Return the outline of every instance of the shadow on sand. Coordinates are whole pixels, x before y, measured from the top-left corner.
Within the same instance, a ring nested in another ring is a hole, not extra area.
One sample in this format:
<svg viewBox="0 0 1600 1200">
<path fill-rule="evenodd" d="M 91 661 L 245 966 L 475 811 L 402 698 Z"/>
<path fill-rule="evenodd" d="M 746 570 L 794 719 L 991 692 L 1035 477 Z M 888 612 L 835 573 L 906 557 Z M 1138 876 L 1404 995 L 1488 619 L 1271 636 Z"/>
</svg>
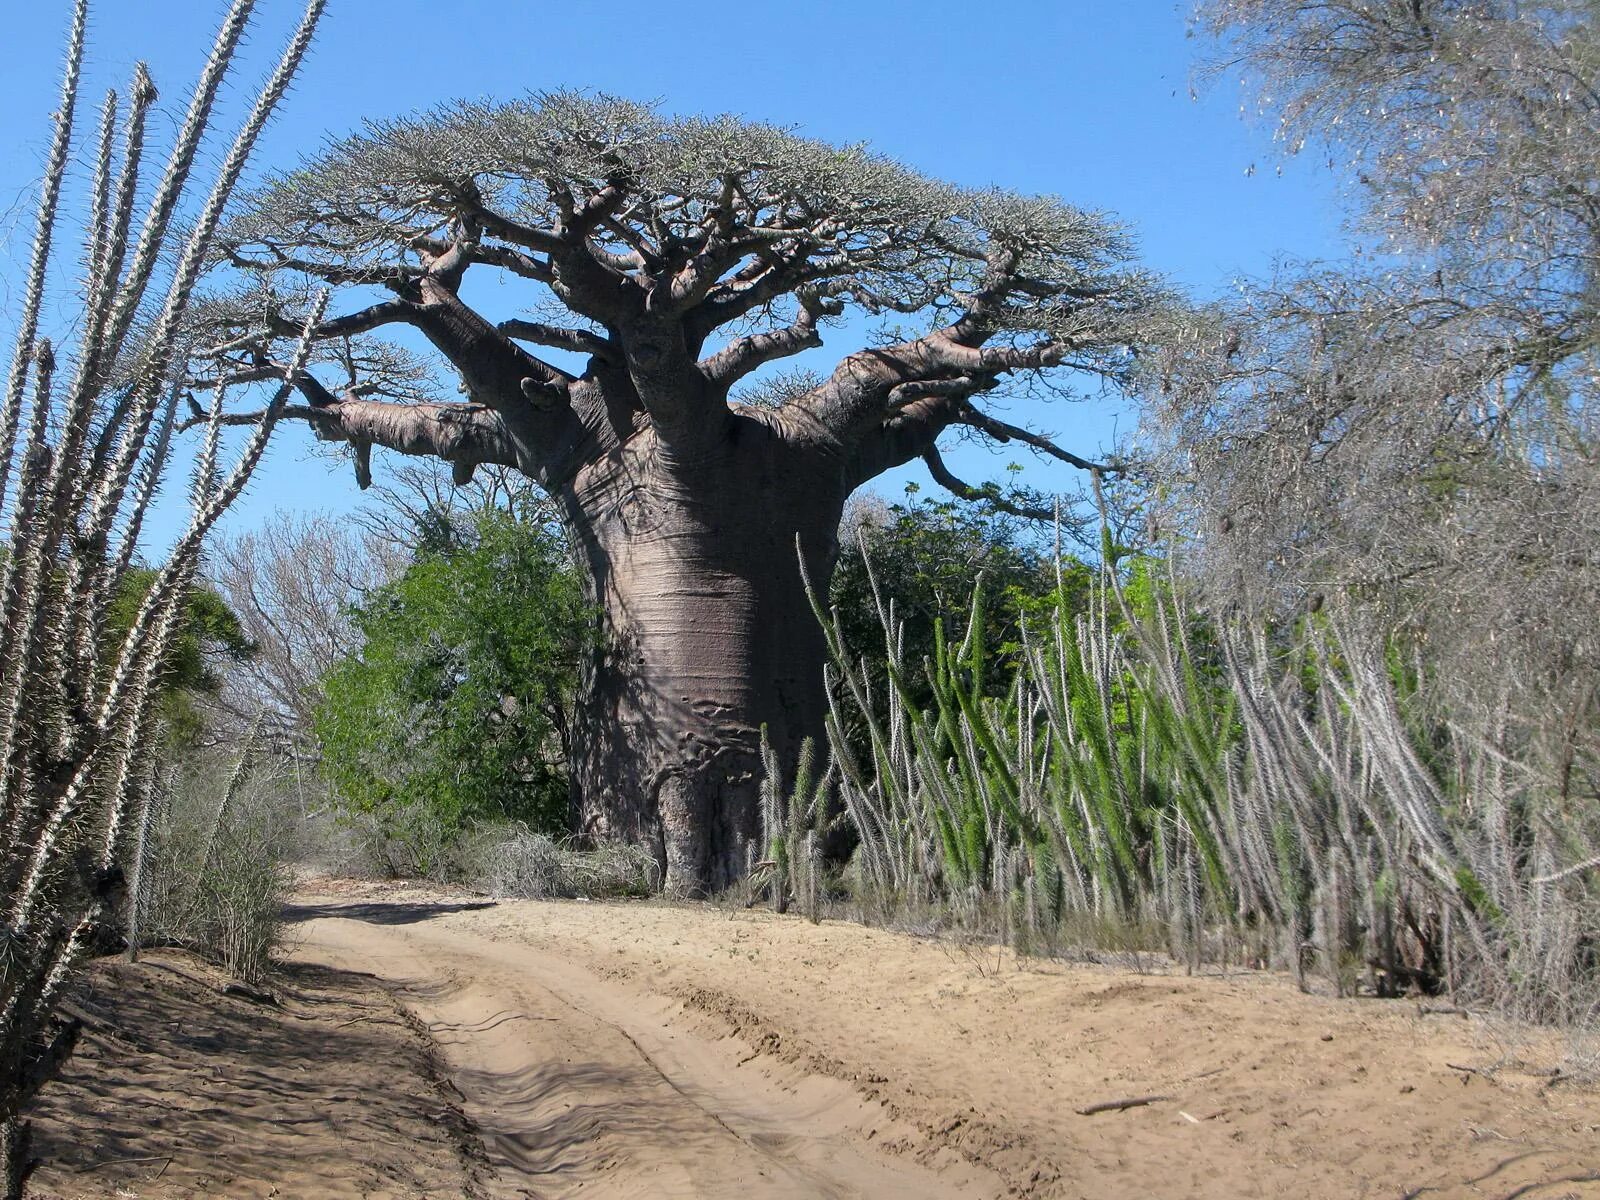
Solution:
<svg viewBox="0 0 1600 1200">
<path fill-rule="evenodd" d="M 283 911 L 283 920 L 293 923 L 325 918 L 340 918 L 380 925 L 408 925 L 459 912 L 471 912 L 495 907 L 497 902 L 490 900 L 475 901 L 398 902 L 338 902 L 286 905 Z"/>
</svg>

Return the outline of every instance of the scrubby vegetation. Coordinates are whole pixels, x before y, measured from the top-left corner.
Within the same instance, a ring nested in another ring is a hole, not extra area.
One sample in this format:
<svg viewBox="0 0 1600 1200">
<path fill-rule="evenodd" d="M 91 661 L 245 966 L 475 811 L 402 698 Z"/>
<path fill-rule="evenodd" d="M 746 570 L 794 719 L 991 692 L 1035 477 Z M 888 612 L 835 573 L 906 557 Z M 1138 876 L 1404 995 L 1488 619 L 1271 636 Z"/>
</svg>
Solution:
<svg viewBox="0 0 1600 1200">
<path fill-rule="evenodd" d="M 7 547 L 0 565 L 0 957 L 0 1196 L 18 1197 L 30 1165 L 24 1106 L 70 1051 L 79 1026 L 57 1010 L 76 963 L 115 933 L 130 832 L 142 824 L 163 741 L 162 682 L 183 658 L 183 633 L 205 536 L 250 478 L 306 353 L 299 349 L 230 471 L 221 471 L 221 409 L 213 406 L 192 476 L 190 518 L 162 563 L 147 572 L 137 563 L 144 518 L 164 480 L 188 350 L 186 317 L 225 205 L 261 130 L 297 70 L 322 9 L 315 0 L 209 180 L 191 180 L 191 169 L 249 18 L 248 2 L 231 6 L 193 92 L 165 169 L 150 177 L 145 127 L 157 94 L 142 64 L 128 90 L 106 97 L 93 146 L 89 216 L 78 231 L 62 216 L 61 191 L 74 143 L 88 13 L 82 1 L 74 6 L 66 65 L 0 412 L 0 502 L 8 505 Z M 86 276 L 70 322 L 71 351 L 58 353 L 44 326 L 48 283 L 79 252 Z M 149 201 L 140 224 L 133 211 L 141 198 Z"/>
<path fill-rule="evenodd" d="M 502 823 L 482 827 L 463 840 L 452 861 L 456 873 L 494 896 L 535 899 L 562 898 L 639 898 L 654 894 L 660 887 L 659 869 L 654 857 L 641 848 L 618 843 L 586 848 L 563 843 L 518 823 Z"/>
<path fill-rule="evenodd" d="M 360 650 L 335 663 L 322 681 L 313 723 L 323 772 L 344 805 L 414 851 L 413 869 L 427 875 L 441 846 L 429 848 L 424 822 L 437 824 L 436 840 L 446 844 L 471 820 L 522 821 L 546 835 L 571 829 L 568 771 L 572 703 L 587 617 L 580 586 L 559 531 L 534 522 L 528 512 L 490 509 L 476 513 L 461 533 L 445 523 L 398 578 L 368 593 L 352 611 Z"/>
<path fill-rule="evenodd" d="M 991 593 L 922 650 L 886 584 L 875 591 L 880 633 L 863 639 L 860 612 L 827 614 L 835 679 L 830 735 L 841 800 L 862 841 L 850 873 L 869 912 L 925 909 L 1002 932 L 1019 943 L 1158 946 L 1185 960 L 1274 964 L 1348 992 L 1448 991 L 1499 1011 L 1593 1028 L 1600 1010 L 1600 678 L 1588 610 L 1597 561 L 1593 318 L 1595 97 L 1587 84 L 1599 39 L 1589 5 L 1338 4 L 1217 0 L 1199 14 L 1227 69 L 1256 85 L 1292 153 L 1309 147 L 1359 175 L 1354 231 L 1370 253 L 1354 266 L 1285 264 L 1273 280 L 1242 285 L 1237 299 L 1193 310 L 1153 343 L 1135 383 L 1144 405 L 1129 515 L 1142 555 L 1105 539 L 1090 589 L 1031 613 L 1019 652 L 996 658 Z"/>
<path fill-rule="evenodd" d="M 1360 180 L 1350 264 L 1289 264 L 1223 302 L 1187 303 L 1137 265 L 1120 228 L 1054 200 L 948 188 L 868 154 L 734 121 L 669 120 L 625 101 L 563 93 L 513 105 L 448 108 L 367 132 L 270 185 L 216 246 L 225 206 L 258 134 L 297 68 L 322 6 L 315 0 L 202 199 L 185 200 L 212 109 L 250 14 L 231 6 L 160 177 L 145 177 L 153 87 L 143 70 L 100 111 L 70 353 L 41 332 L 62 250 L 61 181 L 72 153 L 87 11 L 79 2 L 0 413 L 0 986 L 0 1196 L 18 1195 L 27 1168 L 24 1104 L 71 1050 L 77 1026 L 56 1011 L 75 964 L 90 952 L 178 943 L 253 983 L 269 972 L 292 859 L 469 885 L 503 897 L 632 897 L 725 885 L 732 901 L 998 938 L 1023 955 L 1167 954 L 1175 963 L 1281 969 L 1338 995 L 1438 994 L 1518 1018 L 1593 1030 L 1600 1022 L 1600 661 L 1591 612 L 1600 581 L 1598 97 L 1588 83 L 1600 54 L 1594 5 L 1211 0 L 1198 21 L 1263 97 L 1289 147 L 1322 149 Z M 365 488 L 374 444 L 438 457 L 351 520 L 283 521 L 201 553 L 285 414 L 348 446 Z M 1078 383 L 1085 376 L 1139 403 L 1139 436 L 1116 457 L 1092 463 L 978 405 Z M 936 448 L 957 427 L 1082 468 L 1093 505 L 959 480 Z M 507 271 L 542 288 L 578 327 L 482 318 L 458 294 L 468 267 Z M 850 310 L 906 323 L 823 376 L 773 370 Z M 143 532 L 184 428 L 199 429 L 186 523 L 168 553 L 152 557 Z M 853 488 L 918 456 L 958 501 L 886 504 Z M 438 401 L 431 371 L 406 348 L 368 336 L 395 324 L 420 331 L 461 375 L 468 402 Z M 317 281 L 394 295 L 331 320 Z M 589 357 L 582 376 L 534 358 L 527 344 Z M 232 413 L 228 391 L 267 387 L 260 414 Z M 227 471 L 225 428 L 248 426 Z M 311 368 L 350 376 L 338 395 Z M 226 286 L 194 299 L 211 268 Z"/>
<path fill-rule="evenodd" d="M 130 958 L 149 945 L 181 945 L 221 964 L 232 976 L 250 985 L 261 981 L 281 940 L 281 914 L 292 884 L 291 862 L 296 859 L 302 819 L 283 774 L 270 763 L 258 760 L 249 744 L 231 762 L 220 752 L 194 754 L 170 765 L 154 783 L 147 801 L 149 814 L 133 852 L 126 920 Z"/>
<path fill-rule="evenodd" d="M 1590 1023 L 1600 1002 L 1600 894 L 1580 866 L 1600 848 L 1592 812 L 1571 805 L 1530 756 L 1515 758 L 1442 725 L 1426 704 L 1425 659 L 1400 639 L 1377 642 L 1350 612 L 1323 611 L 1277 629 L 1238 619 L 1200 620 L 1174 587 L 1170 565 L 1147 559 L 1117 565 L 1113 553 L 1081 611 L 1060 603 L 1045 620 L 1028 622 L 1006 686 L 986 687 L 985 600 L 980 587 L 964 628 L 938 626 L 932 655 L 915 664 L 900 650 L 902 625 L 891 597 L 879 595 L 884 648 L 864 652 L 887 670 L 888 695 L 874 695 L 870 671 L 829 614 L 836 687 L 830 737 L 841 803 L 861 838 L 849 879 L 865 915 L 988 930 L 1027 953 L 1148 948 L 1187 962 L 1273 966 L 1322 979 L 1340 994 L 1450 991 L 1462 1000 L 1537 1019 Z M 909 686 L 919 674 L 933 699 L 922 703 Z M 864 756 L 849 731 L 858 724 L 869 733 Z"/>
</svg>

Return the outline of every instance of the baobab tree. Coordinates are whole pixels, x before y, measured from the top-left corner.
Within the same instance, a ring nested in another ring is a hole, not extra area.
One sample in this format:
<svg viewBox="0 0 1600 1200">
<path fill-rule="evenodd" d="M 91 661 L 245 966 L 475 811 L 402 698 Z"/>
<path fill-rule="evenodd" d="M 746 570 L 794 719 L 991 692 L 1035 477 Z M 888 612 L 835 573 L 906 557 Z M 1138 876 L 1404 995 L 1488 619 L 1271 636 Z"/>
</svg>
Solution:
<svg viewBox="0 0 1600 1200">
<path fill-rule="evenodd" d="M 373 446 L 447 460 L 461 481 L 484 463 L 514 467 L 545 489 L 561 510 L 589 579 L 604 635 L 587 677 L 574 762 L 586 832 L 644 843 L 659 855 L 669 890 L 693 894 L 737 879 L 756 829 L 760 730 L 765 725 L 781 759 L 822 726 L 824 645 L 806 601 L 800 566 L 823 588 L 833 566 L 841 508 L 852 490 L 887 469 L 922 457 L 938 480 L 966 497 L 1003 497 L 955 478 L 940 459 L 939 437 L 956 428 L 1003 441 L 1015 438 L 1084 468 L 1088 462 L 980 406 L 1006 393 L 1057 394 L 1084 379 L 1119 380 L 1140 326 L 1164 301 L 1115 223 L 1055 199 L 940 184 L 860 147 L 835 147 L 734 118 L 669 119 L 646 107 L 606 97 L 556 93 L 497 105 L 463 103 L 367 128 L 265 186 L 230 231 L 226 263 L 241 285 L 207 309 L 212 383 L 272 377 L 304 323 L 300 297 L 333 285 L 337 314 L 316 326 L 319 355 L 296 379 L 305 403 L 290 409 L 324 438 L 347 442 L 364 486 Z M 769 366 L 815 347 L 852 312 L 882 319 L 880 335 L 821 375 Z M 423 339 L 459 376 L 461 400 L 427 394 Z M 526 282 L 485 292 L 482 277 Z"/>
</svg>

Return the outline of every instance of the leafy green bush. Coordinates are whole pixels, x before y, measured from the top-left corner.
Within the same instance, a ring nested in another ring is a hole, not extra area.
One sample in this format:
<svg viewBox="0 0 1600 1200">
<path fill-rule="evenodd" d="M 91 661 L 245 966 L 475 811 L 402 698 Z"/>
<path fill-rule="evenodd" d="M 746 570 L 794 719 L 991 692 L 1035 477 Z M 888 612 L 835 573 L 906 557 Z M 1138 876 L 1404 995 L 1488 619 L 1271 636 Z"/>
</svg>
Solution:
<svg viewBox="0 0 1600 1200">
<path fill-rule="evenodd" d="M 987 684 L 1003 688 L 1019 646 L 1022 615 L 1046 603 L 1057 587 L 1052 561 L 1021 520 L 966 504 L 921 500 L 910 489 L 907 504 L 863 503 L 853 510 L 854 533 L 845 532 L 828 594 L 847 644 L 860 649 L 874 649 L 884 637 L 873 587 L 884 600 L 892 599 L 903 642 L 901 653 L 916 675 L 905 682 L 924 700 L 930 698 L 919 667 L 934 654 L 935 624 L 942 621 L 948 629 L 963 622 L 970 608 L 974 581 L 981 576 L 992 603 L 985 638 Z M 1081 563 L 1064 561 L 1063 589 L 1080 608 L 1093 575 Z"/>
<path fill-rule="evenodd" d="M 581 586 L 558 533 L 503 512 L 489 510 L 474 516 L 467 539 L 435 538 L 398 580 L 373 592 L 354 614 L 365 645 L 331 671 L 315 720 L 324 773 L 347 809 L 367 817 L 383 835 L 408 843 L 424 827 L 448 840 L 470 819 L 516 819 L 543 833 L 562 831 L 569 820 L 566 741 L 579 656 L 588 624 Z M 419 845 L 428 861 L 410 864 L 425 874 L 435 854 Z"/>
</svg>

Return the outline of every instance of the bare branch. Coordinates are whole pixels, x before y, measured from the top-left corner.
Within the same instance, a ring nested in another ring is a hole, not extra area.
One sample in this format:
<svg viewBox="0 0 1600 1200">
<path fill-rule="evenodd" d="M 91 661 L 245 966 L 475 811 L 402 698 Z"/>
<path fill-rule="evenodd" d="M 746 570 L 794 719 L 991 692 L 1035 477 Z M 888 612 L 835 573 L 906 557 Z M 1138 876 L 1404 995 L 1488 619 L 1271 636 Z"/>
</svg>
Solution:
<svg viewBox="0 0 1600 1200">
<path fill-rule="evenodd" d="M 965 482 L 949 471 L 936 448 L 930 448 L 921 456 L 934 480 L 958 497 L 966 500 L 985 503 L 1001 511 L 1030 520 L 1049 521 L 1055 519 L 1055 510 L 1015 504 L 1002 496 L 997 488 L 979 488 Z"/>
<path fill-rule="evenodd" d="M 295 272 L 334 286 L 353 285 L 389 286 L 397 288 L 422 277 L 426 273 L 423 268 L 400 263 L 385 264 L 374 266 L 357 266 L 338 263 L 326 263 L 287 254 L 271 246 L 265 246 L 269 257 L 252 257 L 232 247 L 225 248 L 224 253 L 228 262 L 238 269 L 260 274 L 281 270 Z"/>
<path fill-rule="evenodd" d="M 1103 473 L 1113 473 L 1121 469 L 1119 464 L 1094 462 L 1061 448 L 1045 436 L 999 420 L 974 408 L 970 404 L 963 406 L 957 422 L 979 429 L 1002 443 L 1017 440 L 1082 470 Z"/>
<path fill-rule="evenodd" d="M 729 387 L 745 376 L 767 363 L 795 355 L 806 349 L 822 346 L 822 340 L 817 330 L 817 320 L 825 310 L 818 302 L 803 302 L 801 312 L 796 320 L 786 328 L 752 334 L 735 340 L 722 350 L 699 364 L 701 370 L 708 380 L 723 388 Z M 838 306 L 833 306 L 825 311 L 838 312 Z"/>
<path fill-rule="evenodd" d="M 415 304 L 404 300 L 395 300 L 378 303 L 356 312 L 324 321 L 311 334 L 316 341 L 348 337 L 376 329 L 385 325 L 398 323 L 416 325 L 418 321 Z"/>
<path fill-rule="evenodd" d="M 520 319 L 511 319 L 500 323 L 496 329 L 506 337 L 593 355 L 614 362 L 619 348 L 609 339 L 588 331 L 556 326 Z"/>
</svg>

